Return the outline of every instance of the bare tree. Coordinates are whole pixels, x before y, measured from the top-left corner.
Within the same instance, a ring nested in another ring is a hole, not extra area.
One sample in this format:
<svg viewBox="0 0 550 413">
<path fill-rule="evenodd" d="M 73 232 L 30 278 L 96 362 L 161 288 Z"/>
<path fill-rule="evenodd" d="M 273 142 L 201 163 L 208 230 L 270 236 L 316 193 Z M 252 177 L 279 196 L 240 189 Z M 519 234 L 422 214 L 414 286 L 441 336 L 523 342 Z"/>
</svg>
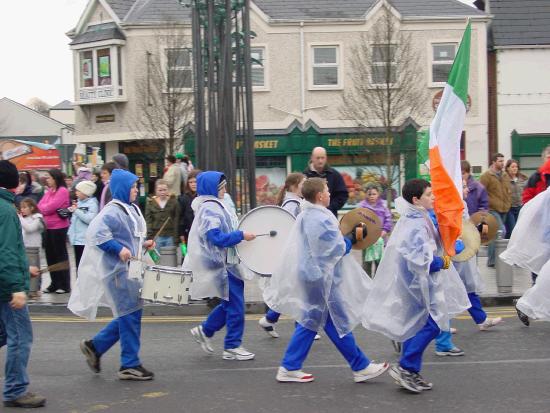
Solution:
<svg viewBox="0 0 550 413">
<path fill-rule="evenodd" d="M 173 154 L 176 148 L 183 144 L 182 130 L 193 118 L 193 101 L 192 68 L 190 38 L 184 34 L 184 27 L 175 23 L 170 23 L 156 33 L 154 40 L 146 45 L 146 51 L 143 57 L 143 64 L 139 66 L 140 70 L 136 74 L 136 115 L 130 127 L 137 132 L 146 134 L 150 139 L 162 139 L 169 154 Z"/>
<path fill-rule="evenodd" d="M 26 104 L 26 106 L 40 113 L 45 116 L 48 116 L 49 114 L 50 105 L 39 98 L 37 97 L 32 97 Z"/>
<path fill-rule="evenodd" d="M 378 19 L 370 30 L 362 35 L 361 40 L 353 47 L 350 60 L 352 87 L 345 92 L 341 111 L 344 116 L 357 122 L 358 126 L 363 127 L 367 130 L 382 130 L 384 134 L 385 156 L 385 171 L 386 183 L 390 189 L 387 193 L 387 201 L 390 206 L 392 199 L 392 187 L 398 165 L 395 158 L 396 154 L 392 153 L 392 144 L 398 128 L 409 117 L 414 119 L 425 115 L 428 92 L 426 87 L 425 72 L 421 64 L 419 51 L 415 48 L 410 34 L 403 32 L 400 28 L 400 22 L 387 7 L 383 7 Z"/>
</svg>

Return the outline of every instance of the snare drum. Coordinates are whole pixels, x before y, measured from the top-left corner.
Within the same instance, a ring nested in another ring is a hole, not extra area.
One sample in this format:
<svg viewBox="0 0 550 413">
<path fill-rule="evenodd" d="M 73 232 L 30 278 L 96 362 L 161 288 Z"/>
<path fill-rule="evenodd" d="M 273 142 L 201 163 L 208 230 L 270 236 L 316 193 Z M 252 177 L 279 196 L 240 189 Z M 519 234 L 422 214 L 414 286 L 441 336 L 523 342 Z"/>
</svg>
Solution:
<svg viewBox="0 0 550 413">
<path fill-rule="evenodd" d="M 180 305 L 188 304 L 190 283 L 192 282 L 192 272 L 188 271 L 184 271 L 178 268 L 159 266 L 146 266 L 144 273 L 143 286 L 141 292 L 141 298 L 146 301 L 156 303 L 162 303 Z"/>
</svg>

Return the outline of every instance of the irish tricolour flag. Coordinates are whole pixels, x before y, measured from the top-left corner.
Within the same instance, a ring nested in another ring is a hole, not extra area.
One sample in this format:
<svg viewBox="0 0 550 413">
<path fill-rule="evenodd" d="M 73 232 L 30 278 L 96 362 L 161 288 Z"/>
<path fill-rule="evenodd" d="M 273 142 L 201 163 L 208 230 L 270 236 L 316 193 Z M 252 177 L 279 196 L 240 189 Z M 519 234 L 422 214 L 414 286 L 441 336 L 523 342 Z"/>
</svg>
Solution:
<svg viewBox="0 0 550 413">
<path fill-rule="evenodd" d="M 454 245 L 462 230 L 462 214 L 463 210 L 461 169 L 460 164 L 460 142 L 466 115 L 469 73 L 471 27 L 468 23 L 450 73 L 439 105 L 434 118 L 430 126 L 429 153 L 432 187 L 435 197 L 435 210 L 439 225 L 440 234 L 446 251 L 451 256 L 455 255 Z"/>
</svg>

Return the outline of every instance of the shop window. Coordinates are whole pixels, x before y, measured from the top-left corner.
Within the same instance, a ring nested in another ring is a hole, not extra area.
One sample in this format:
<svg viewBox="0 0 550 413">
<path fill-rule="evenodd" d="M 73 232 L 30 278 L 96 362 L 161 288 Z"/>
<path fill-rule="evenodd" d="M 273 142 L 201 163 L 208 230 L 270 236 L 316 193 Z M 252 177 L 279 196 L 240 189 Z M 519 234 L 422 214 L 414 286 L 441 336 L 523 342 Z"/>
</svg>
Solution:
<svg viewBox="0 0 550 413">
<path fill-rule="evenodd" d="M 375 85 L 380 85 L 395 84 L 397 77 L 397 66 L 395 57 L 396 49 L 396 45 L 372 45 L 372 54 L 371 59 L 372 63 L 371 70 L 371 83 Z"/>
<path fill-rule="evenodd" d="M 339 46 L 316 46 L 312 48 L 313 62 L 312 61 L 313 77 L 313 87 L 337 87 L 340 85 L 339 50 Z"/>
<path fill-rule="evenodd" d="M 167 67 L 167 77 L 168 89 L 172 90 L 175 89 L 192 89 L 192 72 L 191 49 L 180 48 L 182 49 L 166 49 Z"/>
<path fill-rule="evenodd" d="M 432 46 L 432 62 L 431 66 L 432 72 L 432 83 L 444 83 L 446 82 L 456 55 L 458 45 L 455 43 L 434 43 Z"/>
</svg>

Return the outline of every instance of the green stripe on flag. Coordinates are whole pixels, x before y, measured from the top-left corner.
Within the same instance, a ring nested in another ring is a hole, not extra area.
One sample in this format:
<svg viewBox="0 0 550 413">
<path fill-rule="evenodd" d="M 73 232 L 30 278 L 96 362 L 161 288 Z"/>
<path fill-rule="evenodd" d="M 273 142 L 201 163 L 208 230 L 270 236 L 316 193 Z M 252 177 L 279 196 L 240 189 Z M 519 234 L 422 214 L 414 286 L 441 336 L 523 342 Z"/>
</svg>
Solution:
<svg viewBox="0 0 550 413">
<path fill-rule="evenodd" d="M 467 105 L 468 87 L 469 76 L 470 58 L 471 28 L 470 22 L 468 22 L 460 45 L 448 78 L 448 83 L 453 89 L 455 94 Z"/>
</svg>

